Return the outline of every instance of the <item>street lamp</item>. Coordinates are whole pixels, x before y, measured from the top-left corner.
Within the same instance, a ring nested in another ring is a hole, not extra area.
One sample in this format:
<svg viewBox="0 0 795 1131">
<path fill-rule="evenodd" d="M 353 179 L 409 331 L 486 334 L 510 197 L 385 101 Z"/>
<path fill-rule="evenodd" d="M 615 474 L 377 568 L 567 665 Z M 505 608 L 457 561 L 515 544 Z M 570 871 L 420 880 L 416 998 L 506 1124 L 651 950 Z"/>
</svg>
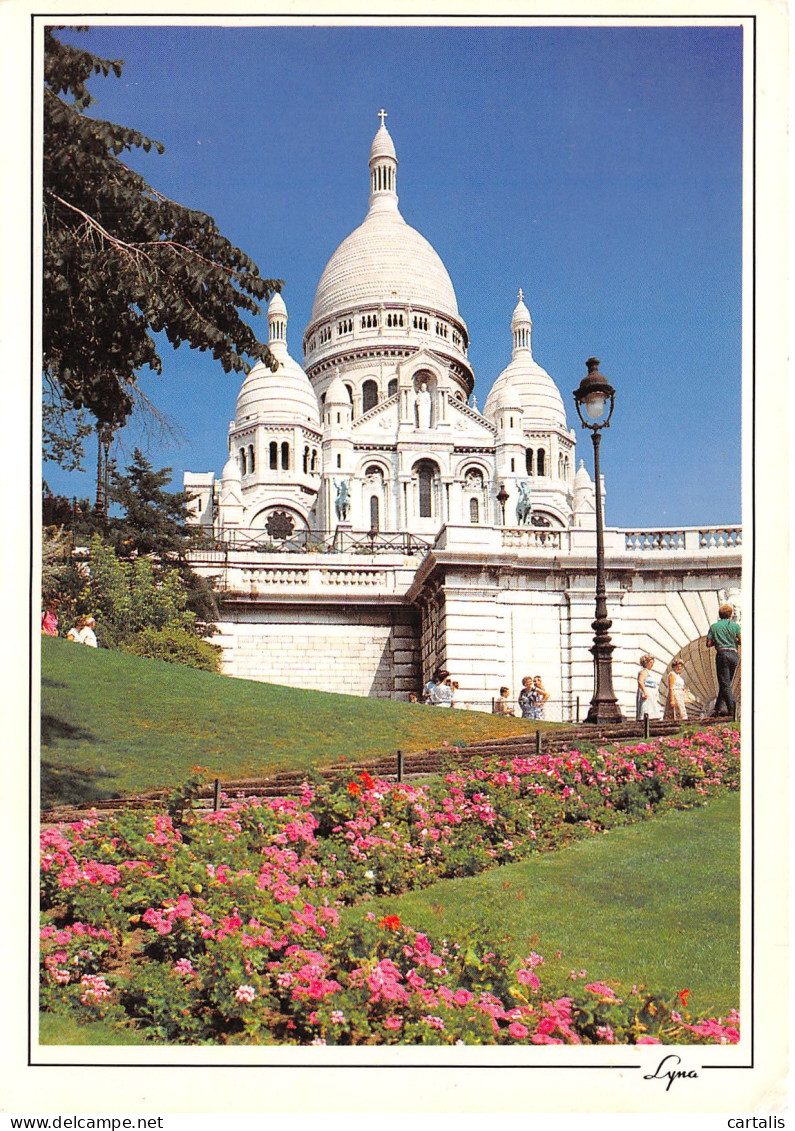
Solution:
<svg viewBox="0 0 795 1131">
<path fill-rule="evenodd" d="M 502 526 L 505 527 L 505 508 L 509 495 L 505 487 L 504 482 L 501 482 L 499 491 L 496 497 L 501 508 L 502 518 Z"/>
<path fill-rule="evenodd" d="M 598 371 L 599 359 L 590 357 L 586 363 L 589 371 L 573 394 L 579 418 L 583 426 L 591 430 L 594 450 L 597 559 L 595 619 L 591 626 L 594 630 L 594 643 L 590 650 L 594 658 L 595 689 L 586 721 L 590 723 L 621 722 L 622 718 L 612 686 L 612 653 L 614 649 L 608 631 L 612 624 L 607 615 L 604 560 L 604 545 L 599 454 L 601 430 L 608 427 L 613 410 L 615 390 Z"/>
</svg>

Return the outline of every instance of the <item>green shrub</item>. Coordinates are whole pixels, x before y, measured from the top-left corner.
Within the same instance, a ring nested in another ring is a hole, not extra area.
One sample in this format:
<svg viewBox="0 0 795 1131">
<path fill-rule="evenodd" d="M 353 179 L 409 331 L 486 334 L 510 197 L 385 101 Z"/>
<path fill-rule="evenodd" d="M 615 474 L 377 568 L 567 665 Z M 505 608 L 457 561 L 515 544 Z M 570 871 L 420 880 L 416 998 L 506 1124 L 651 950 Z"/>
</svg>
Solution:
<svg viewBox="0 0 795 1131">
<path fill-rule="evenodd" d="M 159 629 L 149 627 L 142 630 L 123 643 L 120 650 L 139 657 L 161 660 L 211 672 L 219 672 L 221 648 L 202 640 L 185 628 L 167 626 Z"/>
</svg>

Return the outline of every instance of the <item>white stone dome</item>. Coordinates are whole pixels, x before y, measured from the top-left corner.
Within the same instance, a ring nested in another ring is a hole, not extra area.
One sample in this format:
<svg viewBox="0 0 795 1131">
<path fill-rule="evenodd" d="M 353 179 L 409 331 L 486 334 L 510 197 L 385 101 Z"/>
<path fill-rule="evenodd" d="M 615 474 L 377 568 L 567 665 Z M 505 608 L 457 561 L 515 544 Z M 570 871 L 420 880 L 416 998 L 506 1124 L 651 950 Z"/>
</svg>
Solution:
<svg viewBox="0 0 795 1131">
<path fill-rule="evenodd" d="M 329 405 L 341 405 L 350 407 L 350 396 L 339 374 L 340 373 L 336 373 L 326 392 L 325 404 Z"/>
<path fill-rule="evenodd" d="M 582 488 L 589 488 L 593 487 L 593 482 L 586 467 L 583 460 L 581 458 L 579 466 L 574 478 L 574 485 L 575 489 Z"/>
<path fill-rule="evenodd" d="M 460 322 L 457 300 L 450 277 L 438 254 L 428 241 L 405 221 L 399 211 L 396 184 L 397 159 L 391 136 L 382 121 L 373 141 L 369 159 L 371 188 L 368 213 L 363 222 L 339 246 L 329 260 L 322 274 L 316 291 L 310 320 L 311 324 L 361 306 L 396 303 L 430 310 Z"/>
<path fill-rule="evenodd" d="M 275 373 L 259 361 L 245 379 L 238 395 L 235 412 L 235 423 L 238 428 L 251 417 L 265 417 L 270 422 L 284 424 L 301 424 L 320 431 L 320 419 L 317 398 L 305 373 L 293 359 L 288 356 L 279 359 L 279 368 Z"/>
<path fill-rule="evenodd" d="M 240 468 L 236 457 L 231 453 L 224 467 L 221 477 L 223 483 L 228 484 L 234 482 L 241 483 L 241 475 Z"/>
<path fill-rule="evenodd" d="M 508 383 L 518 392 L 526 424 L 567 429 L 566 414 L 561 394 L 554 381 L 546 371 L 533 360 L 531 345 L 531 334 L 532 322 L 520 289 L 518 302 L 513 313 L 511 323 L 513 342 L 512 360 L 498 377 L 488 395 L 483 410 L 485 416 L 493 418 L 502 401 L 504 386 Z"/>
<path fill-rule="evenodd" d="M 429 242 L 405 221 L 397 210 L 393 211 L 372 211 L 363 223 L 341 243 L 326 265 L 318 285 L 311 314 L 312 323 L 349 309 L 383 302 L 405 304 L 428 309 L 460 321 L 456 297 L 450 277 L 439 256 Z"/>
<path fill-rule="evenodd" d="M 259 418 L 271 423 L 304 425 L 320 431 L 320 415 L 317 397 L 305 372 L 287 352 L 286 335 L 287 313 L 283 298 L 277 291 L 271 298 L 268 309 L 268 319 L 270 331 L 269 350 L 278 363 L 278 369 L 274 372 L 262 362 L 257 362 L 245 379 L 238 395 L 235 413 L 235 424 L 238 428 L 252 418 Z"/>
<path fill-rule="evenodd" d="M 529 357 L 512 361 L 500 375 L 488 395 L 483 411 L 485 416 L 492 418 L 497 407 L 497 398 L 501 396 L 503 379 L 509 379 L 519 393 L 523 413 L 528 424 L 538 423 L 567 429 L 566 415 L 561 394 L 550 375 Z"/>
<path fill-rule="evenodd" d="M 494 397 L 493 408 L 494 412 L 501 410 L 515 410 L 523 413 L 523 405 L 521 396 L 510 374 L 506 370 L 501 377 Z"/>
</svg>

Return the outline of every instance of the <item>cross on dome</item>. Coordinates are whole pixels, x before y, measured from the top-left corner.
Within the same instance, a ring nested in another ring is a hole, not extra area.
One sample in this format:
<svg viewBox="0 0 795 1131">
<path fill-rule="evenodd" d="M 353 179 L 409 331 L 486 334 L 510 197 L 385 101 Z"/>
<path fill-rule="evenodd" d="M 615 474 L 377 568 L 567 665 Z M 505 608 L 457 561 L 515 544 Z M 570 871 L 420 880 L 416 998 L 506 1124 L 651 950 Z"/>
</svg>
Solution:
<svg viewBox="0 0 795 1131">
<path fill-rule="evenodd" d="M 378 116 L 381 121 L 381 127 L 385 127 L 385 118 L 389 115 L 383 108 L 378 112 Z"/>
<path fill-rule="evenodd" d="M 523 299 L 523 289 L 520 287 L 518 291 L 518 300 L 521 302 Z"/>
</svg>

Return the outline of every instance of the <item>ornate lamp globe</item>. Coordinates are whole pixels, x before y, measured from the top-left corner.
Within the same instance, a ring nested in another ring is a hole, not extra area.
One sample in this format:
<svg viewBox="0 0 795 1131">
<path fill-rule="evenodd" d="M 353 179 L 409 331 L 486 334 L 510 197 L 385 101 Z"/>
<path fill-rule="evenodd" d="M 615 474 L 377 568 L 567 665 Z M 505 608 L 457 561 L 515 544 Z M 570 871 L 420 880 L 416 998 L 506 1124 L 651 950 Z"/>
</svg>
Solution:
<svg viewBox="0 0 795 1131">
<path fill-rule="evenodd" d="M 608 427 L 614 404 L 615 390 L 598 370 L 599 359 L 592 357 L 586 363 L 588 371 L 578 387 L 573 393 L 578 414 L 583 425 L 591 429 Z M 588 418 L 583 417 L 583 408 Z"/>
</svg>

